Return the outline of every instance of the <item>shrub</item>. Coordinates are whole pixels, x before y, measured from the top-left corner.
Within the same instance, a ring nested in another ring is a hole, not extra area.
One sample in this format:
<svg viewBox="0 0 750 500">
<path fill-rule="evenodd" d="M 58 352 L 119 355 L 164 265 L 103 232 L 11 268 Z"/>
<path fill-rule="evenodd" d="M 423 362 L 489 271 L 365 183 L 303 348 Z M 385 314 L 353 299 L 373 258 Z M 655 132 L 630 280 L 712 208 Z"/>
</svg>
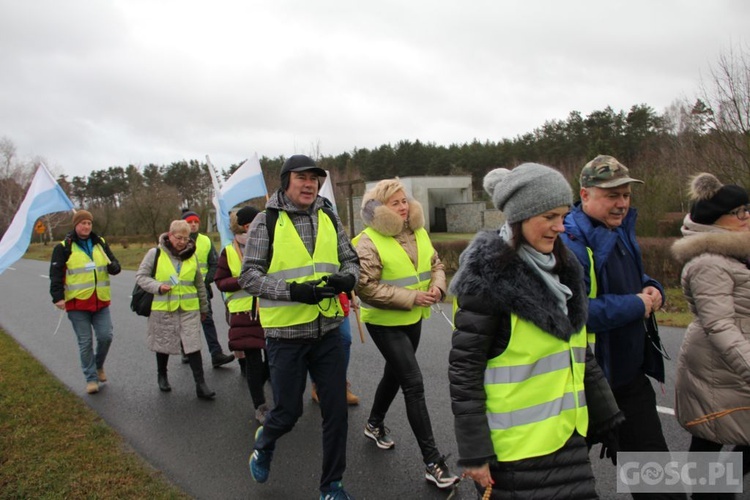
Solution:
<svg viewBox="0 0 750 500">
<path fill-rule="evenodd" d="M 441 241 L 433 242 L 433 246 L 437 252 L 445 268 L 445 272 L 448 276 L 454 274 L 458 268 L 459 258 L 462 251 L 468 246 L 469 242 L 468 240 L 454 240 L 452 241 Z"/>
<path fill-rule="evenodd" d="M 645 237 L 643 238 L 637 238 L 642 251 L 644 268 L 644 272 L 661 283 L 665 288 L 670 287 L 679 287 L 681 267 L 674 259 L 671 254 L 670 250 L 672 243 L 678 238 L 667 238 Z"/>
</svg>

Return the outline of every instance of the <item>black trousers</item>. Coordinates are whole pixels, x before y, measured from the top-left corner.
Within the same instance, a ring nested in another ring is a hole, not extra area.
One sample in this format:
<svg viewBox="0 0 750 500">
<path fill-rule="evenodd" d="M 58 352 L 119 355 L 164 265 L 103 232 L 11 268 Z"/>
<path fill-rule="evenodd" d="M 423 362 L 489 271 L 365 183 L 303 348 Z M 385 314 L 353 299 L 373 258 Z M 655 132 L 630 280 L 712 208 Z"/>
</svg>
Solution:
<svg viewBox="0 0 750 500">
<path fill-rule="evenodd" d="M 244 349 L 246 380 L 254 407 L 257 408 L 265 403 L 264 384 L 270 379 L 270 375 L 267 355 L 264 349 Z"/>
<path fill-rule="evenodd" d="M 640 373 L 634 380 L 627 385 L 612 389 L 614 395 L 619 408 L 624 413 L 626 420 L 620 427 L 618 444 L 620 451 L 654 451 L 665 452 L 669 451 L 664 435 L 656 407 L 655 393 L 650 381 L 644 373 Z M 633 498 L 640 499 L 682 499 L 686 498 L 684 494 L 669 494 L 646 493 L 642 494 L 632 494 Z"/>
<path fill-rule="evenodd" d="M 366 324 L 367 330 L 386 362 L 382 378 L 377 388 L 368 422 L 373 425 L 379 425 L 383 422 L 388 411 L 400 388 L 403 392 L 408 420 L 422 453 L 425 464 L 437 462 L 440 458 L 440 454 L 436 446 L 424 395 L 424 386 L 421 370 L 415 358 L 421 335 L 421 321 L 414 324 L 402 326 L 385 326 Z"/>
</svg>

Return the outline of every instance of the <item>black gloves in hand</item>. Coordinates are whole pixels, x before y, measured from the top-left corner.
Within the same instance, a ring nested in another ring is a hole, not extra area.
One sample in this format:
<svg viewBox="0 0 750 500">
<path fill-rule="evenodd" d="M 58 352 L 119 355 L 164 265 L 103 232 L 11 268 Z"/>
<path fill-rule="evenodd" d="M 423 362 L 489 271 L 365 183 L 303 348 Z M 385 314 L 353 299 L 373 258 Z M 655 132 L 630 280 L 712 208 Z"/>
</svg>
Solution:
<svg viewBox="0 0 750 500">
<path fill-rule="evenodd" d="M 347 293 L 352 291 L 355 285 L 356 280 L 354 276 L 350 274 L 346 273 L 337 273 L 328 276 L 325 279 L 328 286 L 333 287 L 337 294 L 343 292 Z"/>
<path fill-rule="evenodd" d="M 318 280 L 299 283 L 294 282 L 290 283 L 290 297 L 292 301 L 314 305 L 327 298 L 331 298 L 337 295 L 337 294 L 333 286 L 316 286 L 320 281 Z"/>
<path fill-rule="evenodd" d="M 618 433 L 616 429 L 610 431 L 604 436 L 603 436 L 601 449 L 600 454 L 600 459 L 603 459 L 605 456 L 611 460 L 613 465 L 617 465 L 617 453 L 619 450 L 618 437 Z"/>
</svg>

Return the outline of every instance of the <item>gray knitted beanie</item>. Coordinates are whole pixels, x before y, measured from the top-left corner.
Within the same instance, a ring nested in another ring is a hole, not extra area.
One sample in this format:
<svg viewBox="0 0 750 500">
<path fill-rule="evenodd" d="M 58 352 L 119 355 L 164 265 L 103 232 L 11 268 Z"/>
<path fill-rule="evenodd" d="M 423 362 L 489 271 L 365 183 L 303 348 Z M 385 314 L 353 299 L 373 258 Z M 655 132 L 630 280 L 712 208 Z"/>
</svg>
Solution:
<svg viewBox="0 0 750 500">
<path fill-rule="evenodd" d="M 544 165 L 533 163 L 524 163 L 511 170 L 500 168 L 490 171 L 484 178 L 483 184 L 485 190 L 492 198 L 493 203 L 505 216 L 508 223 L 519 222 L 561 206 L 570 206 L 573 201 L 573 195 L 571 187 L 565 178 L 560 172 Z"/>
</svg>

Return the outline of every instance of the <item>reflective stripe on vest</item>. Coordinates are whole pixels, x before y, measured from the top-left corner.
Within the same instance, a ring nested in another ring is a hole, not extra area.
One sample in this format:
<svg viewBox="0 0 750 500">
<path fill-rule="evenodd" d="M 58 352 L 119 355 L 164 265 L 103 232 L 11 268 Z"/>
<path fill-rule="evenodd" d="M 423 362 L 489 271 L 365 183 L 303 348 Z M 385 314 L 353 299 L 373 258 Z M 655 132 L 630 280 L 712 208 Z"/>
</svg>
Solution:
<svg viewBox="0 0 750 500">
<path fill-rule="evenodd" d="M 589 268 L 590 286 L 590 290 L 588 296 L 589 299 L 596 298 L 598 289 L 592 248 L 586 247 L 589 259 Z M 589 345 L 590 345 L 592 350 L 595 348 L 596 336 L 594 332 L 588 332 L 587 336 Z"/>
<path fill-rule="evenodd" d="M 110 283 L 107 268 L 109 260 L 100 244 L 93 245 L 91 259 L 77 243 L 73 242 L 71 246 L 71 252 L 66 264 L 66 271 L 64 297 L 66 302 L 74 299 L 85 300 L 91 297 L 96 290 L 97 299 L 103 301 L 111 301 Z M 66 246 L 65 240 L 62 245 Z"/>
<path fill-rule="evenodd" d="M 585 437 L 588 427 L 588 418 L 583 381 L 585 368 L 586 332 L 584 327 L 567 342 L 552 336 L 535 325 L 512 314 L 510 343 L 502 354 L 489 360 L 485 373 L 485 382 L 487 417 L 495 452 L 499 461 L 511 461 L 546 455 L 560 449 L 575 431 Z"/>
<path fill-rule="evenodd" d="M 154 278 L 162 284 L 171 285 L 172 289 L 167 294 L 155 294 L 152 305 L 152 310 L 167 312 L 173 312 L 179 309 L 186 311 L 197 311 L 201 309 L 195 282 L 195 278 L 198 267 L 198 262 L 195 256 L 181 263 L 179 275 L 166 251 L 161 251 L 157 265 L 157 271 Z M 178 284 L 172 284 L 171 277 L 177 273 Z"/>
<path fill-rule="evenodd" d="M 380 283 L 414 290 L 427 291 L 431 280 L 432 270 L 432 259 L 435 252 L 425 228 L 418 229 L 414 232 L 417 248 L 417 266 L 415 267 L 406 251 L 394 237 L 383 235 L 369 227 L 363 231 L 371 240 L 375 246 L 382 264 Z M 409 325 L 430 317 L 430 308 L 417 306 L 408 311 L 378 308 L 363 301 L 361 305 L 361 316 L 362 322 L 378 325 L 389 326 Z M 359 241 L 360 235 L 354 239 L 355 246 Z"/>
<path fill-rule="evenodd" d="M 272 259 L 266 274 L 270 277 L 288 282 L 301 282 L 318 279 L 336 272 L 340 269 L 338 254 L 338 237 L 336 229 L 331 220 L 323 210 L 319 209 L 317 213 L 318 227 L 313 255 L 308 252 L 293 223 L 286 212 L 279 211 L 274 234 Z M 327 317 L 343 317 L 343 311 L 337 297 L 322 300 L 319 304 L 312 305 L 289 301 L 264 299 L 260 297 L 260 321 L 263 328 L 279 328 L 308 323 L 314 320 L 321 314 Z"/>
<path fill-rule="evenodd" d="M 208 236 L 199 233 L 195 239 L 196 249 L 195 254 L 198 260 L 199 267 L 203 278 L 205 280 L 208 269 L 208 257 L 212 246 L 210 238 Z"/>
<path fill-rule="evenodd" d="M 253 297 L 243 289 L 237 291 L 224 293 L 225 302 L 230 313 L 245 312 L 250 311 L 253 306 Z M 240 256 L 232 243 L 224 247 L 228 264 L 233 277 L 239 277 L 241 271 L 242 263 Z"/>
</svg>

